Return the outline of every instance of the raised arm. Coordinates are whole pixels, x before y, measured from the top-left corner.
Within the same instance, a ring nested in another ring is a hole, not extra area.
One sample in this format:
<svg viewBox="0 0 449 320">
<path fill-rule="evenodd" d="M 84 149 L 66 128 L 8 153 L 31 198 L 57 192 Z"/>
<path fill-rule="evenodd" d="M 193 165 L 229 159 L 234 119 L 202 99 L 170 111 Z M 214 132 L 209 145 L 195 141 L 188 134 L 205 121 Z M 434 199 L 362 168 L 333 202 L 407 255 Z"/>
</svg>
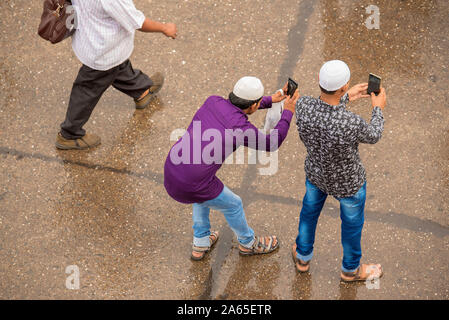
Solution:
<svg viewBox="0 0 449 320">
<path fill-rule="evenodd" d="M 271 152 L 276 151 L 280 146 L 286 137 L 289 129 L 291 120 L 293 113 L 288 110 L 284 110 L 282 114 L 281 118 L 278 123 L 274 129 L 270 131 L 270 134 L 265 134 L 248 121 L 247 121 L 245 125 L 239 129 L 236 130 L 236 143 L 237 147 L 243 145 L 249 148 L 257 150 L 261 150 Z"/>
<path fill-rule="evenodd" d="M 382 111 L 378 106 L 373 109 L 371 121 L 369 124 L 362 119 L 361 119 L 359 127 L 358 135 L 358 139 L 357 139 L 359 143 L 363 143 L 374 144 L 378 142 L 381 138 L 383 130 L 384 119 L 383 118 Z"/>
<path fill-rule="evenodd" d="M 270 96 L 266 96 L 263 98 L 259 107 L 259 109 L 263 109 L 270 108 L 272 107 L 272 103 L 277 103 L 282 101 L 287 98 L 286 94 L 288 86 L 288 84 L 287 82 L 282 90 L 282 92 L 278 91 L 274 94 Z"/>
<path fill-rule="evenodd" d="M 243 145 L 252 149 L 267 151 L 269 152 L 276 151 L 280 146 L 287 136 L 296 103 L 299 98 L 299 93 L 297 89 L 293 97 L 287 97 L 280 120 L 274 129 L 270 131 L 270 134 L 265 134 L 248 121 L 240 128 L 241 130 L 237 135 L 237 146 Z"/>
<path fill-rule="evenodd" d="M 386 93 L 384 88 L 380 88 L 382 89 L 377 97 L 373 92 L 371 95 L 372 104 L 373 108 L 371 121 L 368 125 L 363 119 L 360 122 L 358 134 L 358 142 L 362 143 L 366 143 L 373 144 L 378 142 L 381 138 L 384 126 L 384 120 L 382 111 L 386 104 Z"/>
</svg>

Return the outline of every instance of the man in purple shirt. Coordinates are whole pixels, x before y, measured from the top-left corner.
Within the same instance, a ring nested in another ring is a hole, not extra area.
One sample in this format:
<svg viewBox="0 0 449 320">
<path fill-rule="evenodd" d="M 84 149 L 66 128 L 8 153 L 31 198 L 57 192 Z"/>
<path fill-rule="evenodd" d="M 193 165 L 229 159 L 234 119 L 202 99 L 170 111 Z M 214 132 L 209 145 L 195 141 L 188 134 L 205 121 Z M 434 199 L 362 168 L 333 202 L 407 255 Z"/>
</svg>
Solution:
<svg viewBox="0 0 449 320">
<path fill-rule="evenodd" d="M 216 242 L 219 235 L 216 231 L 210 232 L 209 209 L 219 210 L 223 213 L 229 225 L 236 235 L 239 242 L 239 251 L 241 255 L 249 255 L 269 253 L 277 249 L 279 245 L 276 236 L 260 237 L 255 237 L 254 232 L 247 224 L 241 198 L 224 185 L 215 175 L 227 157 L 233 153 L 239 146 L 245 146 L 256 150 L 271 151 L 277 150 L 287 135 L 294 110 L 295 104 L 299 97 L 298 90 L 291 98 L 279 92 L 271 96 L 263 97 L 264 89 L 260 80 L 254 77 L 243 77 L 236 84 L 233 90 L 229 95 L 229 100 L 216 96 L 209 97 L 194 116 L 186 132 L 171 149 L 165 163 L 164 170 L 164 185 L 169 195 L 179 202 L 193 205 L 193 228 L 194 232 L 192 260 L 201 260 Z M 273 102 L 279 102 L 285 99 L 284 110 L 279 122 L 269 135 L 265 135 L 249 122 L 248 115 L 254 113 L 257 109 L 270 108 Z M 283 91 L 288 91 L 286 86 Z"/>
</svg>

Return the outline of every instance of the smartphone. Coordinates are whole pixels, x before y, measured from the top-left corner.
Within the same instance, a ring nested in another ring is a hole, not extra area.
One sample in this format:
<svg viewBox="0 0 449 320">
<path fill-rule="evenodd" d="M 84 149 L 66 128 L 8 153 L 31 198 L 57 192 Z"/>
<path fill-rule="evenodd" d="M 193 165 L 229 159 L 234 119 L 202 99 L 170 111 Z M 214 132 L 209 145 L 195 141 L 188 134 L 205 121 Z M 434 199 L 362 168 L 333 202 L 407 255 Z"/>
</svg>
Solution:
<svg viewBox="0 0 449 320">
<path fill-rule="evenodd" d="M 374 92 L 376 96 L 380 93 L 381 77 L 378 76 L 374 74 L 370 73 L 369 76 L 368 86 L 367 93 L 368 94 L 370 95 L 373 91 Z"/>
<path fill-rule="evenodd" d="M 297 82 L 290 78 L 288 80 L 288 89 L 286 94 L 292 97 L 297 89 L 298 87 L 298 86 Z"/>
</svg>

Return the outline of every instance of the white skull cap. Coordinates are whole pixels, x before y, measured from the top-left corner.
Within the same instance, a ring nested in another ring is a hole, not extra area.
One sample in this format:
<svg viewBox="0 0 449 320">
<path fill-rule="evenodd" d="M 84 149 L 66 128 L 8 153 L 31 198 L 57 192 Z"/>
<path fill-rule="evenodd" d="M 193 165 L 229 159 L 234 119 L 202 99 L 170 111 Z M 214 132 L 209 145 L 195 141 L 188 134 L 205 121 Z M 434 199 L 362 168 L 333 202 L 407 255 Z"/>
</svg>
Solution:
<svg viewBox="0 0 449 320">
<path fill-rule="evenodd" d="M 320 86 L 324 89 L 328 91 L 333 91 L 337 90 L 341 88 L 349 82 L 350 76 L 350 70 L 347 64 L 340 60 L 332 60 L 327 62 L 321 67 L 319 75 L 319 80 Z"/>
<path fill-rule="evenodd" d="M 246 76 L 238 80 L 234 87 L 233 92 L 237 97 L 248 100 L 252 101 L 257 100 L 263 97 L 264 92 L 264 88 L 262 83 L 259 78 L 254 77 Z"/>
</svg>

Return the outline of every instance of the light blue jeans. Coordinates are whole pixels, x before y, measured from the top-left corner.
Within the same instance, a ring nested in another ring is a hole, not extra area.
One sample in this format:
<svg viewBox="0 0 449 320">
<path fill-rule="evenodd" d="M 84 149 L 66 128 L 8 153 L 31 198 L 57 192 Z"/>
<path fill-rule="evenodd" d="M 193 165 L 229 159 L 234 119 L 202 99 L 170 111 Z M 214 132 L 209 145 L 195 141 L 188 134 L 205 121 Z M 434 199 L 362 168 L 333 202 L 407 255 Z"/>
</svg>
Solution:
<svg viewBox="0 0 449 320">
<path fill-rule="evenodd" d="M 362 254 L 361 243 L 361 238 L 364 221 L 364 212 L 366 196 L 366 181 L 356 194 L 350 197 L 344 198 L 335 197 L 340 203 L 341 233 L 341 241 L 343 248 L 342 270 L 345 272 L 352 272 L 358 269 Z M 316 228 L 319 216 L 328 195 L 322 191 L 306 179 L 306 193 L 303 200 L 303 205 L 300 214 L 300 220 L 296 242 L 297 248 L 297 257 L 306 262 L 312 259 Z"/>
<path fill-rule="evenodd" d="M 255 240 L 254 235 L 254 231 L 248 226 L 245 215 L 241 198 L 235 194 L 228 188 L 225 185 L 223 190 L 217 198 L 200 203 L 193 203 L 193 226 L 194 236 L 193 245 L 200 247 L 208 247 L 210 244 L 209 238 L 210 234 L 210 221 L 209 219 L 210 209 L 221 211 L 223 214 L 230 227 L 236 235 L 238 240 L 241 245 L 247 248 L 251 248 Z"/>
</svg>

